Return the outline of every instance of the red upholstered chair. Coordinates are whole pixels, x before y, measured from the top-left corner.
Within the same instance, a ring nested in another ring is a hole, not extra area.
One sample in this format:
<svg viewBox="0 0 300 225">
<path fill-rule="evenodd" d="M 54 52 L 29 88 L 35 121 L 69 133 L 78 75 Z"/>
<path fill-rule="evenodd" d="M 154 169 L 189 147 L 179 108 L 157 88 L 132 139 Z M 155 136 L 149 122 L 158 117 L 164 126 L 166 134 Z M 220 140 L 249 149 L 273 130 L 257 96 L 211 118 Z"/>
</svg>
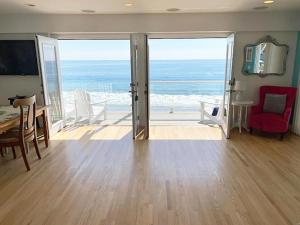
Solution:
<svg viewBox="0 0 300 225">
<path fill-rule="evenodd" d="M 253 128 L 261 131 L 275 133 L 281 133 L 281 140 L 286 132 L 287 133 L 289 126 L 289 122 L 292 110 L 293 105 L 295 101 L 297 89 L 292 87 L 268 86 L 260 86 L 260 97 L 259 104 L 255 106 L 252 106 L 249 116 L 248 124 L 250 129 L 250 133 L 252 134 Z M 287 95 L 285 109 L 282 115 L 274 113 L 267 113 L 263 112 L 263 108 L 265 99 L 265 95 L 268 93 L 273 94 L 282 94 Z"/>
</svg>

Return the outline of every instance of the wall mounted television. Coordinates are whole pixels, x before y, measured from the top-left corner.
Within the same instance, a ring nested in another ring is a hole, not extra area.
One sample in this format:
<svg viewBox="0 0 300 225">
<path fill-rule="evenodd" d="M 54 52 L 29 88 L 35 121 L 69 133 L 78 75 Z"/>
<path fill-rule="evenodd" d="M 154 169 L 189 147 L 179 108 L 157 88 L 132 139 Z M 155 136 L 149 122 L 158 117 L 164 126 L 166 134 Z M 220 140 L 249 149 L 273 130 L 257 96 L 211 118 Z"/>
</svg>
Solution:
<svg viewBox="0 0 300 225">
<path fill-rule="evenodd" d="M 33 40 L 0 40 L 0 75 L 39 75 L 37 57 L 35 41 Z"/>
</svg>

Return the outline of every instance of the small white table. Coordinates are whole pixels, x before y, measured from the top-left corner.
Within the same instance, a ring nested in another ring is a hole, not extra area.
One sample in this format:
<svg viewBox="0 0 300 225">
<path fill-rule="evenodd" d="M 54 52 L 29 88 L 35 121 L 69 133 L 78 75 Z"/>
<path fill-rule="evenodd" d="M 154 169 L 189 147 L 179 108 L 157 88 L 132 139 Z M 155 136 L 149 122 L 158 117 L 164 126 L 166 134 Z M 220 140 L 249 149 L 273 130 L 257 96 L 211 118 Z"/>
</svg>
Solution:
<svg viewBox="0 0 300 225">
<path fill-rule="evenodd" d="M 232 102 L 233 110 L 233 122 L 234 126 L 232 127 L 237 127 L 235 121 L 236 121 L 235 114 L 235 107 L 238 107 L 238 122 L 239 132 L 242 133 L 242 127 L 244 127 L 247 131 L 248 129 L 248 125 L 247 121 L 248 115 L 248 107 L 252 105 L 253 105 L 254 102 L 252 101 L 234 101 Z M 243 119 L 243 108 L 245 108 L 245 112 L 244 121 Z"/>
</svg>

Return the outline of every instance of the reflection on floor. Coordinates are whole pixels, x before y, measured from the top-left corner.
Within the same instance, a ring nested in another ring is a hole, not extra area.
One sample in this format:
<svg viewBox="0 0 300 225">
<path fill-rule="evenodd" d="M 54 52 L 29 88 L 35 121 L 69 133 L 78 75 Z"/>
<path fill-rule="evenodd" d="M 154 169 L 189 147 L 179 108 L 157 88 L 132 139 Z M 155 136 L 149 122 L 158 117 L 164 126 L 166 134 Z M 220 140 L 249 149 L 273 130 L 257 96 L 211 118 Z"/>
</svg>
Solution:
<svg viewBox="0 0 300 225">
<path fill-rule="evenodd" d="M 128 225 L 174 225 L 197 225 L 201 224 L 212 225 L 229 224 L 244 225 L 284 225 L 297 224 L 300 220 L 300 138 L 289 134 L 284 141 L 279 141 L 277 137 L 233 133 L 231 140 L 224 140 L 219 129 L 215 127 L 202 126 L 151 126 L 151 140 L 133 142 L 130 126 L 73 126 L 56 135 L 51 141 L 49 149 L 45 149 L 41 142 L 42 160 L 36 160 L 34 152 L 30 152 L 31 171 L 26 173 L 21 157 L 14 161 L 10 152 L 0 160 L 0 225 L 30 224 L 35 225 L 41 224 Z"/>
</svg>

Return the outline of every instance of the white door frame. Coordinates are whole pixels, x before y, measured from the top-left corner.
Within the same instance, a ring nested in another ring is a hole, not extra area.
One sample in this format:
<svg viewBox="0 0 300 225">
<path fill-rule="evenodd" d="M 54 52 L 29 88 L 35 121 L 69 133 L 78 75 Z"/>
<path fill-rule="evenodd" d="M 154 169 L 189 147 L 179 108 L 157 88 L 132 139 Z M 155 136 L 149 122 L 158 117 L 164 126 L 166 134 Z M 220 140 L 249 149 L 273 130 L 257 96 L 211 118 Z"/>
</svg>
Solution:
<svg viewBox="0 0 300 225">
<path fill-rule="evenodd" d="M 149 76 L 148 67 L 149 63 L 148 50 L 148 38 L 146 34 L 132 34 L 130 39 L 131 59 L 131 81 L 132 107 L 132 113 L 133 135 L 133 139 L 140 137 L 144 139 L 149 139 Z"/>
<path fill-rule="evenodd" d="M 232 99 L 233 88 L 235 81 L 233 70 L 234 48 L 235 38 L 235 34 L 233 33 L 227 37 L 227 42 L 226 61 L 225 70 L 224 85 L 224 89 L 223 102 L 221 112 L 221 127 L 223 131 L 226 138 L 230 138 L 231 123 L 232 123 L 231 119 L 232 111 L 233 110 L 231 105 Z M 226 103 L 226 97 L 228 98 Z"/>
<path fill-rule="evenodd" d="M 48 44 L 54 46 L 55 49 L 56 65 L 58 77 L 58 85 L 59 89 L 60 105 L 61 109 L 62 119 L 56 122 L 57 123 L 52 123 L 49 113 L 49 108 L 48 111 L 48 117 L 49 131 L 50 137 L 57 133 L 60 130 L 65 126 L 64 113 L 64 108 L 62 92 L 61 72 L 60 65 L 60 61 L 58 43 L 57 39 L 52 38 L 38 35 L 36 35 L 37 43 L 38 43 L 39 61 L 40 69 L 41 73 L 43 96 L 45 105 L 51 105 L 50 98 L 48 95 L 48 91 L 47 80 L 44 62 L 44 57 L 43 46 L 44 44 Z"/>
</svg>

